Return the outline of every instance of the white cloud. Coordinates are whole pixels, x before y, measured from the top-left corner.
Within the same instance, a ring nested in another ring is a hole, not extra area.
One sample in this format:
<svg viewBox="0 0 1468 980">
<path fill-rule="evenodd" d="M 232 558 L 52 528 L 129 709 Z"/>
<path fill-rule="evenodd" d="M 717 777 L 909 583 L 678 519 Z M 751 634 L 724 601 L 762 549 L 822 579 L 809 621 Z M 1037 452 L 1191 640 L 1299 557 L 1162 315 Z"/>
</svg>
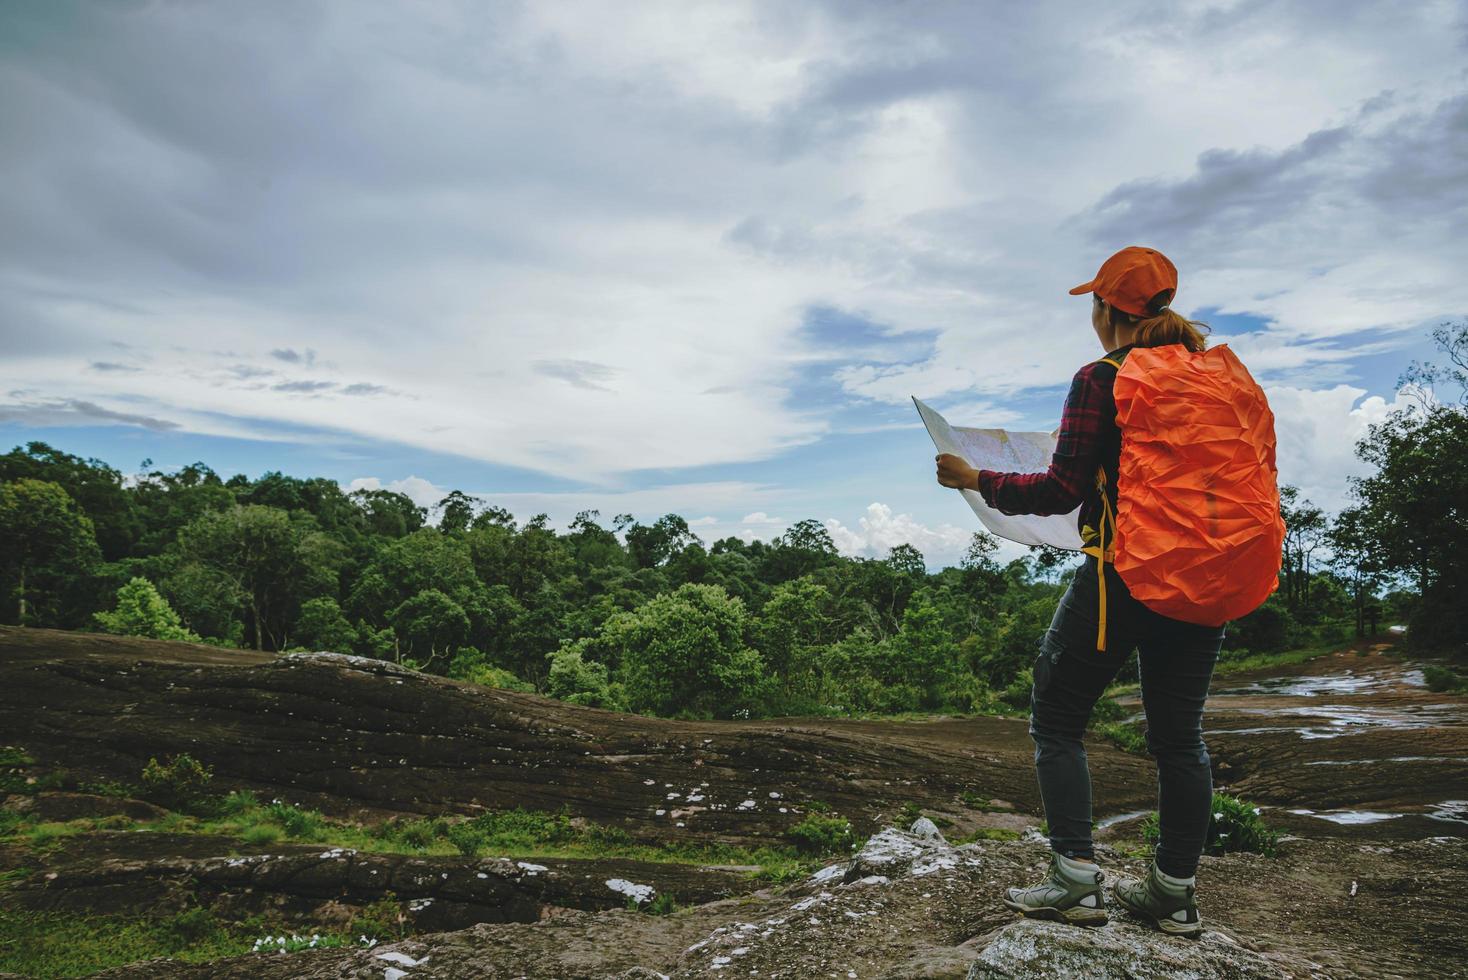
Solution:
<svg viewBox="0 0 1468 980">
<path fill-rule="evenodd" d="M 1372 423 L 1380 422 L 1392 411 L 1417 404 L 1409 393 L 1398 392 L 1391 403 L 1378 396 L 1365 397 L 1366 390 L 1342 384 L 1325 390 L 1313 390 L 1275 385 L 1265 388 L 1275 420 L 1279 482 L 1299 487 L 1302 495 L 1333 514 L 1349 503 L 1347 476 L 1367 476 L 1371 469 L 1355 456 L 1354 447 Z"/>
<path fill-rule="evenodd" d="M 744 515 L 740 522 L 746 525 L 761 525 L 766 526 L 779 525 L 783 525 L 785 522 L 783 518 L 773 517 L 762 511 L 757 511 Z"/>
<path fill-rule="evenodd" d="M 973 531 L 947 524 L 929 527 L 908 514 L 895 514 L 889 505 L 874 501 L 868 506 L 864 515 L 859 518 L 855 527 L 849 527 L 835 519 L 827 519 L 824 523 L 839 552 L 849 556 L 884 558 L 898 544 L 910 544 L 923 553 L 929 565 L 934 567 L 955 564 L 968 548 Z"/>
<path fill-rule="evenodd" d="M 0 387 L 11 419 L 165 426 L 214 435 L 391 443 L 603 484 L 611 491 L 491 496 L 518 513 L 604 507 L 609 512 L 792 513 L 768 482 L 728 481 L 625 489 L 648 472 L 769 461 L 834 433 L 828 410 L 791 408 L 791 394 L 815 361 L 800 329 L 811 306 L 833 307 L 933 343 L 932 357 L 853 350 L 824 376 L 881 425 L 842 415 L 842 434 L 881 432 L 912 393 L 987 424 L 1003 423 L 1009 396 L 1063 383 L 1098 352 L 1085 301 L 1065 294 L 1116 247 L 1144 237 L 1179 261 L 1181 310 L 1210 306 L 1266 317 L 1270 330 L 1235 342 L 1316 428 L 1292 433 L 1306 475 L 1324 482 L 1352 471 L 1330 424 L 1370 410 L 1335 387 L 1350 357 L 1385 353 L 1412 324 L 1468 308 L 1463 160 L 1468 123 L 1461 4 L 1012 4 L 1008 6 L 732 2 L 424 5 L 360 16 L 356 3 L 303 5 L 288 18 L 260 5 L 93 5 L 74 17 L 45 4 L 6 7 L 0 69 L 6 179 L 0 186 Z M 178 79 L 209 77 L 207 99 Z"/>
<path fill-rule="evenodd" d="M 385 483 L 376 477 L 364 477 L 351 480 L 344 488 L 347 493 L 363 490 L 375 491 L 382 490 L 405 495 L 420 507 L 431 508 L 448 495 L 451 489 L 437 486 L 425 479 L 415 476 L 411 476 Z"/>
</svg>

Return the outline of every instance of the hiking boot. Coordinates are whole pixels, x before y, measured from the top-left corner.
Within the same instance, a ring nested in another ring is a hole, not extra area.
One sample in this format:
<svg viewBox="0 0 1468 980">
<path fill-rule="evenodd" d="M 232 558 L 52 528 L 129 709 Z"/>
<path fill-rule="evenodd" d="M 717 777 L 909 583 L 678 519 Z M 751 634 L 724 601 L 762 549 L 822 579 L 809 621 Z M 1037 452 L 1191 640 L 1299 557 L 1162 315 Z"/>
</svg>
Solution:
<svg viewBox="0 0 1468 980">
<path fill-rule="evenodd" d="M 1006 906 L 1028 917 L 1059 921 L 1084 926 L 1102 926 L 1108 921 L 1104 907 L 1101 886 L 1105 874 L 1095 865 L 1053 853 L 1049 872 L 1045 879 L 1033 886 L 1009 888 L 1003 901 Z"/>
<path fill-rule="evenodd" d="M 1195 900 L 1195 878 L 1180 879 L 1163 874 L 1153 862 L 1144 880 L 1123 876 L 1118 878 L 1113 887 L 1113 894 L 1117 901 L 1131 913 L 1151 923 L 1165 933 L 1196 938 L 1203 931 Z"/>
</svg>

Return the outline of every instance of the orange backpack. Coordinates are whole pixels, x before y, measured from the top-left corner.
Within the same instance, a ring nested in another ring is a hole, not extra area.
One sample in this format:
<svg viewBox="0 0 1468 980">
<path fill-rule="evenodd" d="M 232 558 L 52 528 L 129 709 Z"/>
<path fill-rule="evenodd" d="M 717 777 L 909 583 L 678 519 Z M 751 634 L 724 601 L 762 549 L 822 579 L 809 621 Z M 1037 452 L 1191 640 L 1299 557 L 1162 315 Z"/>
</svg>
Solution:
<svg viewBox="0 0 1468 980">
<path fill-rule="evenodd" d="M 1226 344 L 1194 354 L 1181 344 L 1131 349 L 1121 362 L 1102 358 L 1119 369 L 1113 388 L 1122 443 L 1117 480 L 1117 508 L 1113 515 L 1105 494 L 1105 471 L 1098 472 L 1104 510 L 1097 545 L 1083 550 L 1098 557 L 1101 597 L 1097 650 L 1105 650 L 1105 562 L 1111 560 L 1133 596 L 1158 614 L 1191 623 L 1218 626 L 1255 610 L 1278 586 L 1284 531 L 1277 485 L 1275 421 L 1262 390 Z"/>
</svg>

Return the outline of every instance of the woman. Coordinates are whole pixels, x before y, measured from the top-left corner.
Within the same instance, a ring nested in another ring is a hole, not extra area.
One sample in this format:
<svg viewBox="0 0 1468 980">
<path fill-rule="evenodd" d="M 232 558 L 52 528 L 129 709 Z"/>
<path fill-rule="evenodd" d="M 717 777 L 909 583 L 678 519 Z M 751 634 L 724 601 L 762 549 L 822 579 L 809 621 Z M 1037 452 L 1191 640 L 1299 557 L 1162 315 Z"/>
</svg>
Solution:
<svg viewBox="0 0 1468 980">
<path fill-rule="evenodd" d="M 1082 738 L 1094 705 L 1132 651 L 1137 648 L 1149 751 L 1158 765 L 1160 841 L 1145 880 L 1121 879 L 1112 889 L 1119 903 L 1169 933 L 1197 936 L 1202 928 L 1195 901 L 1195 874 L 1208 827 L 1212 793 L 1211 765 L 1202 736 L 1201 718 L 1211 676 L 1224 634 L 1222 627 L 1197 625 L 1159 615 L 1136 601 L 1109 561 L 1098 573 L 1093 553 L 1074 577 L 1059 604 L 1035 662 L 1029 732 L 1035 743 L 1035 764 L 1053 852 L 1049 874 L 1037 885 L 1007 889 L 1004 904 L 1026 915 L 1097 926 L 1107 921 L 1091 835 L 1091 785 Z M 1153 248 L 1129 247 L 1108 258 L 1092 281 L 1069 291 L 1074 295 L 1093 293 L 1092 324 L 1106 356 L 1081 368 L 1073 377 L 1052 462 L 1047 472 L 1027 474 L 975 470 L 957 455 L 939 454 L 937 473 L 941 485 L 978 490 L 989 505 L 1006 514 L 1064 514 L 1080 506 L 1078 523 L 1083 541 L 1094 548 L 1104 512 L 1114 513 L 1121 440 L 1112 388 L 1119 366 L 1131 349 L 1183 343 L 1191 352 L 1204 349 L 1204 324 L 1190 321 L 1168 308 L 1177 288 L 1176 268 Z M 1100 574 L 1105 574 L 1105 618 L 1100 620 Z M 1098 466 L 1106 471 L 1104 484 L 1097 480 Z"/>
</svg>

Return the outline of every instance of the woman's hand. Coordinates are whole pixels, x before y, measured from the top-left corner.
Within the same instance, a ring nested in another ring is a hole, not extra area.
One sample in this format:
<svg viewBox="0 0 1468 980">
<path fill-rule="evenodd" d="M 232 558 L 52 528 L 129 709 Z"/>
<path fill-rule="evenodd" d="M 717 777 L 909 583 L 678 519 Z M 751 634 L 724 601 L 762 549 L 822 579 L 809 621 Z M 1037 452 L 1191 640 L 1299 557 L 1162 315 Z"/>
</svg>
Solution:
<svg viewBox="0 0 1468 980">
<path fill-rule="evenodd" d="M 938 482 L 944 487 L 977 490 L 978 471 L 956 454 L 941 453 L 936 456 Z"/>
</svg>

